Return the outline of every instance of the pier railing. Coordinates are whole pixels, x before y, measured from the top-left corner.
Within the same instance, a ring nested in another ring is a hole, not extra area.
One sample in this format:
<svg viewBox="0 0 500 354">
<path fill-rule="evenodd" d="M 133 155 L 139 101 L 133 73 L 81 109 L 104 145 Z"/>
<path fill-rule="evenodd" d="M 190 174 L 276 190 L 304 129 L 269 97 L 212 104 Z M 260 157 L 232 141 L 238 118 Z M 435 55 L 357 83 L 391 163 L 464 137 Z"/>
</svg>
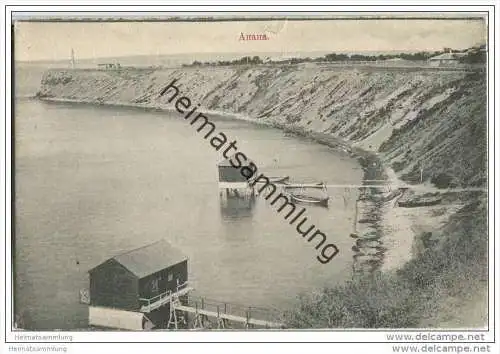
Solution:
<svg viewBox="0 0 500 354">
<path fill-rule="evenodd" d="M 176 291 L 168 290 L 158 295 L 151 298 L 138 298 L 141 305 L 140 312 L 150 312 L 158 308 L 167 304 L 171 300 L 172 296 L 181 296 L 185 295 L 193 289 L 188 286 L 188 281 L 177 286 Z"/>
<path fill-rule="evenodd" d="M 283 328 L 283 316 L 282 312 L 276 309 L 253 306 L 248 306 L 216 300 L 190 294 L 193 289 L 186 282 L 178 285 L 175 291 L 168 290 L 151 298 L 140 298 L 141 307 L 140 311 L 144 313 L 148 313 L 166 305 L 170 306 L 171 317 L 168 323 L 174 323 L 177 329 L 177 317 L 172 313 L 178 311 L 188 313 L 192 313 L 195 317 L 194 327 L 210 327 L 211 320 L 216 320 L 218 328 L 227 328 L 231 323 L 237 325 L 242 325 L 247 328 L 252 327 L 279 328 Z"/>
<path fill-rule="evenodd" d="M 190 294 L 187 299 L 186 305 L 178 307 L 181 310 L 187 310 L 189 306 L 189 311 L 199 315 L 198 325 L 204 328 L 206 323 L 210 323 L 210 318 L 215 321 L 218 328 L 228 328 L 231 322 L 234 326 L 238 324 L 248 327 L 283 328 L 283 313 L 277 309 L 254 306 L 249 306 L 216 300 Z M 222 322 L 224 327 L 219 327 Z"/>
</svg>

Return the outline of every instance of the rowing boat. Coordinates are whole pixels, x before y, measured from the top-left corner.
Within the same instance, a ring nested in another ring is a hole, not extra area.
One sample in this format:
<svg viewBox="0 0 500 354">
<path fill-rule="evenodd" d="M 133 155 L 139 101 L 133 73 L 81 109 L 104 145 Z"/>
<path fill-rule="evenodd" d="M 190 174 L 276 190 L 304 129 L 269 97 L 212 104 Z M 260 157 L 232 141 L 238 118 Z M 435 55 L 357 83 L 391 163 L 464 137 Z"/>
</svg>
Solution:
<svg viewBox="0 0 500 354">
<path fill-rule="evenodd" d="M 293 202 L 309 204 L 315 204 L 320 205 L 326 207 L 328 206 L 329 196 L 321 197 L 316 197 L 304 195 L 298 195 L 290 192 L 290 196 Z"/>
<path fill-rule="evenodd" d="M 267 184 L 271 183 L 276 184 L 287 184 L 290 177 L 288 176 L 270 176 L 272 177 L 267 176 L 266 175 L 264 179 L 262 179 L 255 177 L 249 180 L 251 183 L 256 184 L 263 183 Z"/>
<path fill-rule="evenodd" d="M 274 176 L 270 177 L 267 177 L 271 183 L 287 183 L 290 177 L 288 176 Z"/>
<path fill-rule="evenodd" d="M 316 189 L 321 189 L 326 190 L 326 186 L 324 182 L 320 182 L 308 184 L 300 183 L 293 183 L 285 182 L 284 189 L 299 189 L 303 190 L 307 188 Z"/>
<path fill-rule="evenodd" d="M 329 197 L 327 193 L 326 185 L 323 183 L 319 183 L 310 187 L 303 187 L 297 192 L 291 191 L 295 188 L 288 188 L 288 192 L 292 201 L 297 203 L 314 204 L 326 207 L 328 207 Z M 318 188 L 321 188 L 321 190 L 318 194 Z"/>
</svg>

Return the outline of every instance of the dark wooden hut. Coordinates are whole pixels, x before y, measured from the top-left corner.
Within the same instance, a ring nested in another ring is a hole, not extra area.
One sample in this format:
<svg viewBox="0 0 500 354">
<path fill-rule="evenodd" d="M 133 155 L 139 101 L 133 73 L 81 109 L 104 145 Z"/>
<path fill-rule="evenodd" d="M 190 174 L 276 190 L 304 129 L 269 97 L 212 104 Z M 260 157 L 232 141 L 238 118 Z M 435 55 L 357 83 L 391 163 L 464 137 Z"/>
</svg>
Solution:
<svg viewBox="0 0 500 354">
<path fill-rule="evenodd" d="M 187 257 L 164 240 L 161 240 L 152 244 L 112 257 L 89 271 L 90 285 L 90 305 L 96 307 L 108 307 L 132 311 L 139 311 L 144 305 L 151 304 L 161 294 L 171 291 L 176 291 L 178 285 L 186 283 L 188 279 Z"/>
<path fill-rule="evenodd" d="M 247 178 L 241 174 L 241 168 L 236 168 L 231 165 L 230 159 L 225 159 L 218 163 L 219 182 L 228 183 L 247 183 Z M 234 159 L 232 163 L 237 163 Z M 248 165 L 246 163 L 242 166 Z"/>
</svg>

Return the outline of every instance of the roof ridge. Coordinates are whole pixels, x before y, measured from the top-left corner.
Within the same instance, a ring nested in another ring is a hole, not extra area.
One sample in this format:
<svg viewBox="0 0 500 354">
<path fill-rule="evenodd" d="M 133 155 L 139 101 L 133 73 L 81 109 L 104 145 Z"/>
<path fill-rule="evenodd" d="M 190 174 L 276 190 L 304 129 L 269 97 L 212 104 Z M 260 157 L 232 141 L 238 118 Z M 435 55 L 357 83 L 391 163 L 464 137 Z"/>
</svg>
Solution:
<svg viewBox="0 0 500 354">
<path fill-rule="evenodd" d="M 155 244 L 162 242 L 166 242 L 165 239 L 160 239 L 156 241 L 149 244 L 144 245 L 131 250 L 129 250 L 123 253 L 121 253 L 112 257 L 114 260 L 114 258 L 129 254 L 130 253 L 137 251 L 144 248 L 149 247 Z"/>
<path fill-rule="evenodd" d="M 117 262 L 134 275 L 140 278 L 175 265 L 188 259 L 188 257 L 178 248 L 170 244 L 168 238 L 162 238 L 147 244 L 111 257 L 106 261 L 91 269 L 89 273 L 101 266 L 109 261 Z"/>
</svg>

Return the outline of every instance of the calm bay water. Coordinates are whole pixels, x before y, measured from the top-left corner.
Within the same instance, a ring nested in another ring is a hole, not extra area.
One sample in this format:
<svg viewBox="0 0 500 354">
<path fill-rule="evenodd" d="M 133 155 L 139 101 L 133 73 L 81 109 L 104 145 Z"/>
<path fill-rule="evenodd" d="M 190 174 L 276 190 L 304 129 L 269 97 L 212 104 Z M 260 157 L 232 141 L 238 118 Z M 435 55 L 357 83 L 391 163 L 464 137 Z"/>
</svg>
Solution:
<svg viewBox="0 0 500 354">
<path fill-rule="evenodd" d="M 339 246 L 340 252 L 330 263 L 323 265 L 316 260 L 316 250 L 309 244 L 259 196 L 252 210 L 239 210 L 221 207 L 217 183 L 217 163 L 222 157 L 202 137 L 178 115 L 171 113 L 62 104 L 50 104 L 28 99 L 19 99 L 16 106 L 15 133 L 16 212 L 15 267 L 15 291 L 16 313 L 21 314 L 28 329 L 72 329 L 87 326 L 87 306 L 79 304 L 79 289 L 88 287 L 88 270 L 114 255 L 164 238 L 188 255 L 189 278 L 198 295 L 234 303 L 285 309 L 295 304 L 299 293 L 337 284 L 351 278 L 353 240 L 348 236 L 352 226 L 354 194 L 342 189 L 330 189 L 331 201 L 329 209 L 307 206 L 308 219 L 329 236 L 328 240 Z M 269 175 L 289 175 L 295 181 L 324 181 L 331 184 L 352 184 L 361 181 L 362 171 L 355 161 L 328 148 L 309 141 L 286 137 L 278 130 L 260 127 L 244 122 L 210 116 L 216 120 L 217 129 L 237 141 L 238 149 L 254 160 L 262 171 Z"/>
</svg>

